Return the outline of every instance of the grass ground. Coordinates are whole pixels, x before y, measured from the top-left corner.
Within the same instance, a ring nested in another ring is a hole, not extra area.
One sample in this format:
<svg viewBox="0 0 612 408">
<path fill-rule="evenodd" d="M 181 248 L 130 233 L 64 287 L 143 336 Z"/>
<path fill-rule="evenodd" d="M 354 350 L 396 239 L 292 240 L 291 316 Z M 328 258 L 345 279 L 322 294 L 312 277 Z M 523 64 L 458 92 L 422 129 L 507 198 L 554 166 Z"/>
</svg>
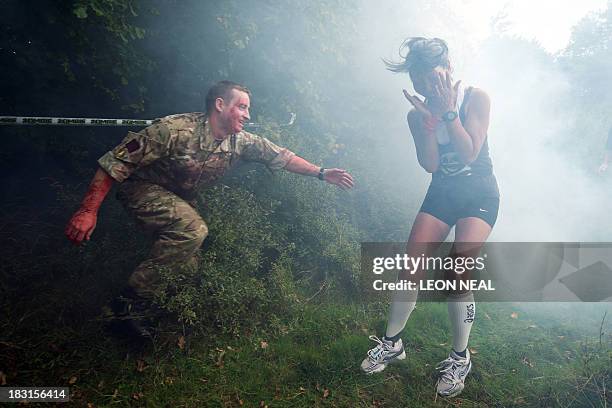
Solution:
<svg viewBox="0 0 612 408">
<path fill-rule="evenodd" d="M 34 315 L 14 316 L 12 336 L 0 338 L 0 367 L 8 385 L 44 385 L 69 386 L 73 395 L 72 406 L 113 407 L 130 406 L 155 407 L 316 407 L 320 406 L 343 407 L 503 407 L 518 406 L 605 407 L 612 402 L 612 340 L 609 319 L 602 325 L 607 332 L 600 336 L 601 316 L 590 315 L 580 323 L 567 319 L 550 318 L 550 305 L 524 307 L 513 304 L 480 304 L 470 343 L 474 365 L 463 394 L 453 399 L 435 399 L 435 365 L 447 356 L 450 340 L 445 304 L 428 303 L 417 306 L 404 333 L 409 359 L 390 366 L 380 374 L 366 376 L 359 371 L 359 364 L 372 344 L 368 339 L 369 334 L 382 334 L 385 323 L 386 307 L 377 303 L 361 306 L 336 304 L 306 305 L 295 320 L 280 323 L 274 333 L 261 330 L 237 338 L 213 335 L 194 338 L 187 354 L 178 337 L 167 334 L 141 349 L 134 349 L 128 342 L 106 335 L 98 321 L 90 320 L 83 324 L 46 325 L 43 321 L 38 327 L 27 327 L 25 322 Z M 574 305 L 567 306 L 566 315 L 579 316 Z M 39 310 L 39 318 L 46 312 Z"/>
</svg>

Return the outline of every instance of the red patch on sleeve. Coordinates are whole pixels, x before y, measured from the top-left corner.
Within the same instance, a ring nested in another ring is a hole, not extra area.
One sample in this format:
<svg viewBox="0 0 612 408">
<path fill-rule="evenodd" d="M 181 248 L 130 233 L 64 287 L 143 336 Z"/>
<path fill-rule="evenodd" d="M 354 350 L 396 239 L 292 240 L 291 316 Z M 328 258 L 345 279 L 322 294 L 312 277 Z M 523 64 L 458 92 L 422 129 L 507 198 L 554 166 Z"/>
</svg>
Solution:
<svg viewBox="0 0 612 408">
<path fill-rule="evenodd" d="M 126 144 L 127 151 L 130 153 L 132 153 L 136 151 L 140 148 L 140 145 L 138 141 L 134 139 L 132 140 Z"/>
</svg>

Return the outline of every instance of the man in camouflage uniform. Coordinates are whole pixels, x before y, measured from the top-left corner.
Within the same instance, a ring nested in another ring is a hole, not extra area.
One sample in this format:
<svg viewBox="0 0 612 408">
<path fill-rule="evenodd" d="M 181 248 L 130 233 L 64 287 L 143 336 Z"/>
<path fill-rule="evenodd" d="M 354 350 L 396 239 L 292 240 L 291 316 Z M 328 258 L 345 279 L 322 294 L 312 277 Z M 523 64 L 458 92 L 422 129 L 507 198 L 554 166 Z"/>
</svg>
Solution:
<svg viewBox="0 0 612 408">
<path fill-rule="evenodd" d="M 197 253 L 208 232 L 207 226 L 195 208 L 195 198 L 198 189 L 212 184 L 230 168 L 242 162 L 261 162 L 272 170 L 284 169 L 298 174 L 314 176 L 343 188 L 353 187 L 352 176 L 344 170 L 320 168 L 262 137 L 243 131 L 244 124 L 249 120 L 250 92 L 244 86 L 228 81 L 221 81 L 209 90 L 206 99 L 206 113 L 190 113 L 167 116 L 138 133 L 130 132 L 121 143 L 98 160 L 100 166 L 80 207 L 68 223 L 64 234 L 76 244 L 89 239 L 96 225 L 98 209 L 114 183 L 121 183 L 117 196 L 123 205 L 144 229 L 155 234 L 156 239 L 148 259 L 139 264 L 128 280 L 128 290 L 123 293 L 130 305 L 143 311 L 149 307 L 159 281 L 158 268 L 163 267 L 171 269 L 197 266 Z M 130 319 L 139 335 L 149 335 L 147 328 Z"/>
</svg>

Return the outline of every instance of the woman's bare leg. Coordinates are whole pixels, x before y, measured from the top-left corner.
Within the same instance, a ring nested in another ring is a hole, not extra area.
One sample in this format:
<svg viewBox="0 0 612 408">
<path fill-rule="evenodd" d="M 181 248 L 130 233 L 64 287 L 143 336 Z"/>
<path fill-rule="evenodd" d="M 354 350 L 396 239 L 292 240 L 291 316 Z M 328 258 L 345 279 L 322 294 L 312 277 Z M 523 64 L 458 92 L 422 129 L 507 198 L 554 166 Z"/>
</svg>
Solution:
<svg viewBox="0 0 612 408">
<path fill-rule="evenodd" d="M 435 251 L 448 235 L 451 227 L 437 218 L 427 213 L 419 212 L 412 227 L 407 247 L 407 255 L 411 257 L 419 257 L 423 255 L 427 257 Z M 410 291 L 398 291 L 394 293 L 393 300 L 391 305 L 385 337 L 394 341 L 398 338 L 400 333 L 404 328 L 408 319 L 414 309 L 418 293 L 417 289 Z M 398 275 L 398 280 L 418 279 L 421 275 L 423 271 L 418 269 L 412 276 L 409 271 L 401 271 Z"/>
<path fill-rule="evenodd" d="M 484 244 L 492 231 L 492 227 L 483 220 L 476 217 L 469 217 L 465 218 L 462 218 L 457 221 L 455 233 L 455 242 L 459 243 L 463 242 Z"/>
</svg>

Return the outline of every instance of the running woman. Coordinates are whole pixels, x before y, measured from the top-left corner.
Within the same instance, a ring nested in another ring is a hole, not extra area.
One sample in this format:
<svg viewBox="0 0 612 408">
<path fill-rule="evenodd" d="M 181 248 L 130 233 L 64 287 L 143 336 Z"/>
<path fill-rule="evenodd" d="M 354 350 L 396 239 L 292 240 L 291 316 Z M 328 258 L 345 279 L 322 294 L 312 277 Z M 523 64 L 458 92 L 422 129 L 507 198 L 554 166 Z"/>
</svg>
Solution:
<svg viewBox="0 0 612 408">
<path fill-rule="evenodd" d="M 399 63 L 385 61 L 388 69 L 397 73 L 407 72 L 417 93 L 424 97 L 424 100 L 403 90 L 404 95 L 413 108 L 407 115 L 408 124 L 414 140 L 418 162 L 428 173 L 432 173 L 432 180 L 423 203 L 412 227 L 407 246 L 408 256 L 430 256 L 448 236 L 451 228 L 455 226 L 455 240 L 451 255 L 476 257 L 496 222 L 499 204 L 499 193 L 496 179 L 493 174 L 487 138 L 491 100 L 483 90 L 472 87 L 462 87 L 460 80 L 453 84 L 451 78 L 452 70 L 445 41 L 437 38 L 430 39 L 418 37 L 405 40 L 399 52 L 408 51 Z M 464 381 L 472 366 L 468 344 L 468 339 L 475 315 L 475 306 L 473 292 L 448 292 L 448 310 L 452 328 L 453 342 L 449 356 L 437 366 L 440 372 L 436 386 L 439 396 L 450 397 L 458 395 L 464 389 Z M 369 337 L 378 343 L 370 351 L 360 366 L 365 373 L 381 372 L 391 361 L 404 359 L 406 355 L 400 335 L 415 306 L 418 290 L 395 292 L 390 310 L 385 336 L 381 339 L 375 336 Z M 412 279 L 407 271 L 401 271 L 397 279 Z M 414 276 L 422 276 L 422 269 Z"/>
</svg>

